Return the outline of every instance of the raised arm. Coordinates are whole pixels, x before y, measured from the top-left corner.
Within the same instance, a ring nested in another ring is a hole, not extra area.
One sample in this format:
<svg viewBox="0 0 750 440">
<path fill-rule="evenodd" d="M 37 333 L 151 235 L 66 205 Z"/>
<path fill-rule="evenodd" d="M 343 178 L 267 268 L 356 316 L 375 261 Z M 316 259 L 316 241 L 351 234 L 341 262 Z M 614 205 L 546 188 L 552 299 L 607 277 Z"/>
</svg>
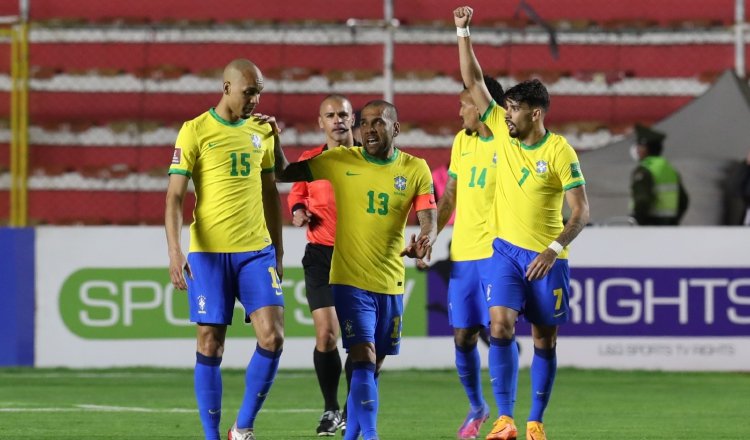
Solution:
<svg viewBox="0 0 750 440">
<path fill-rule="evenodd" d="M 489 107 L 492 100 L 490 93 L 484 82 L 482 70 L 472 48 L 471 39 L 469 35 L 469 26 L 473 13 L 473 9 L 467 6 L 463 6 L 455 9 L 453 14 L 458 36 L 457 38 L 458 42 L 460 69 L 463 82 L 469 91 L 473 100 L 479 111 L 483 115 Z"/>
</svg>

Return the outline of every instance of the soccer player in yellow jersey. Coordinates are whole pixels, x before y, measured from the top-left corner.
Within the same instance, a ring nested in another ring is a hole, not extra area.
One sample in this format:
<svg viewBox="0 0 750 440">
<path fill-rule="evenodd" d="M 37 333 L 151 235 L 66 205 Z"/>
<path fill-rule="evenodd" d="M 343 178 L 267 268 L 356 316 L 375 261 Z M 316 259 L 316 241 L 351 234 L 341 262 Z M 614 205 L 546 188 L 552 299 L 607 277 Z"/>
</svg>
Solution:
<svg viewBox="0 0 750 440">
<path fill-rule="evenodd" d="M 489 361 L 491 382 L 499 416 L 486 440 L 516 439 L 517 435 L 513 414 L 517 384 L 518 352 L 514 341 L 516 320 L 521 312 L 532 325 L 534 352 L 531 369 L 531 391 L 532 403 L 526 427 L 526 440 L 547 439 L 541 419 L 551 393 L 556 371 L 556 342 L 558 326 L 568 320 L 569 267 L 567 260 L 567 247 L 581 231 L 589 220 L 589 209 L 585 191 L 585 183 L 576 153 L 563 137 L 548 131 L 544 125 L 544 118 L 549 106 L 549 96 L 545 87 L 537 80 L 524 81 L 508 90 L 505 95 L 506 114 L 492 99 L 482 81 L 482 72 L 471 45 L 469 27 L 473 12 L 470 7 L 461 7 L 454 10 L 462 78 L 482 116 L 482 120 L 501 142 L 497 143 L 497 180 L 492 223 L 495 237 L 492 256 L 480 269 L 491 319 Z M 572 212 L 563 226 L 561 210 L 564 198 Z"/>
<path fill-rule="evenodd" d="M 444 195 L 438 200 L 438 234 L 442 231 L 455 211 L 456 215 L 450 251 L 452 264 L 448 290 L 448 305 L 449 321 L 454 329 L 455 362 L 459 378 L 469 399 L 470 409 L 457 434 L 458 439 L 475 439 L 481 426 L 489 416 L 489 407 L 483 398 L 480 369 L 481 365 L 477 344 L 480 330 L 489 324 L 488 308 L 482 289 L 479 268 L 480 261 L 492 256 L 492 242 L 494 238 L 487 225 L 489 217 L 487 207 L 491 206 L 494 200 L 496 173 L 496 149 L 492 144 L 494 136 L 489 127 L 480 120 L 481 114 L 467 89 L 460 94 L 460 115 L 464 128 L 455 136 Z M 503 87 L 493 78 L 484 75 L 484 83 L 494 101 L 503 103 Z"/>
<path fill-rule="evenodd" d="M 436 233 L 436 210 L 430 171 L 425 161 L 398 150 L 393 143 L 400 130 L 395 106 L 385 101 L 378 100 L 367 103 L 361 111 L 361 132 L 364 147 L 337 147 L 307 160 L 281 167 L 281 180 L 290 181 L 325 179 L 331 182 L 339 210 L 330 278 L 336 311 L 341 325 L 343 345 L 348 350 L 353 366 L 350 391 L 347 403 L 347 428 L 344 440 L 358 439 L 360 431 L 364 440 L 377 440 L 376 420 L 379 402 L 376 375 L 386 355 L 398 355 L 401 334 L 405 272 L 402 256 L 428 259 Z M 412 236 L 409 245 L 404 247 L 404 229 L 411 206 L 416 210 L 421 229 L 419 237 Z"/>
<path fill-rule="evenodd" d="M 252 440 L 254 421 L 275 378 L 283 343 L 283 298 L 280 283 L 282 248 L 280 203 L 274 175 L 274 134 L 268 124 L 250 118 L 263 90 L 263 75 L 250 60 L 236 59 L 226 66 L 223 77 L 223 94 L 217 106 L 183 124 L 177 137 L 167 192 L 165 219 L 170 265 L 170 277 L 175 288 L 188 291 L 191 320 L 197 324 L 197 347 L 194 384 L 200 419 L 207 440 L 218 440 L 221 411 L 222 386 L 220 369 L 227 327 L 231 322 L 236 298 L 240 301 L 257 337 L 257 346 L 247 368 L 245 393 L 236 421 L 229 432 L 229 440 Z M 196 201 L 191 228 L 189 253 L 186 259 L 180 244 L 183 204 L 190 178 L 194 181 Z"/>
</svg>

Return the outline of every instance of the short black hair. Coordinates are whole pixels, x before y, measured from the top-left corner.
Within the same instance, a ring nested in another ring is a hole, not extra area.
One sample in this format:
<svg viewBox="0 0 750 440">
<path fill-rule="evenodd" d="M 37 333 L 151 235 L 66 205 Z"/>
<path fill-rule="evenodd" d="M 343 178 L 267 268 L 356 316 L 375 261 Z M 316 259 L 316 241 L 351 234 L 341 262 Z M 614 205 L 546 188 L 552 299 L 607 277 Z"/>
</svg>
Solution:
<svg viewBox="0 0 750 440">
<path fill-rule="evenodd" d="M 493 100 L 500 106 L 504 106 L 504 102 L 505 94 L 502 85 L 494 78 L 487 75 L 483 75 L 484 82 Z"/>
<path fill-rule="evenodd" d="M 509 99 L 521 103 L 525 103 L 529 105 L 529 107 L 541 107 L 545 112 L 549 109 L 550 103 L 550 98 L 546 87 L 537 79 L 530 79 L 517 84 L 509 89 L 505 94 L 505 100 Z"/>
<path fill-rule="evenodd" d="M 383 115 L 388 118 L 393 122 L 398 122 L 398 113 L 396 107 L 391 103 L 387 101 L 379 99 L 368 101 L 362 108 L 363 109 L 371 106 L 378 107 L 383 107 Z"/>
<path fill-rule="evenodd" d="M 503 106 L 504 102 L 504 91 L 502 86 L 496 79 L 492 77 L 487 75 L 483 75 L 484 82 L 492 98 L 495 102 L 501 106 Z M 463 87 L 464 91 L 468 89 L 464 83 Z"/>
</svg>

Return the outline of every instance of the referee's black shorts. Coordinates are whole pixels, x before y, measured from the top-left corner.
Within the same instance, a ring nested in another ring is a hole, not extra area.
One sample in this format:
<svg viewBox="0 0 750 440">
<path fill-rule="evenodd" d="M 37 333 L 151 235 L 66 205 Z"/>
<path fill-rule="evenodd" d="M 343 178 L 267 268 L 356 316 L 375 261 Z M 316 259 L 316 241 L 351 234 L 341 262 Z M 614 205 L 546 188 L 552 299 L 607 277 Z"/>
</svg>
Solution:
<svg viewBox="0 0 750 440">
<path fill-rule="evenodd" d="M 334 305 L 332 290 L 329 283 L 329 276 L 333 251 L 333 247 L 319 244 L 308 243 L 306 247 L 304 256 L 302 262 L 305 277 L 306 295 L 309 305 L 310 311 L 325 307 L 333 307 Z"/>
</svg>

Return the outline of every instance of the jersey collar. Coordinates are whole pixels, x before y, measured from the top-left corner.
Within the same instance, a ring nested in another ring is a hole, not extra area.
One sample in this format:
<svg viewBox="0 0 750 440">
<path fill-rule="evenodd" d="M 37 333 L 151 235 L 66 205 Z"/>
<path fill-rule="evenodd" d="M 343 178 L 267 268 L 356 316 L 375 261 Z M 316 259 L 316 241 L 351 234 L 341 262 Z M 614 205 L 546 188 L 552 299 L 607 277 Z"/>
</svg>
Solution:
<svg viewBox="0 0 750 440">
<path fill-rule="evenodd" d="M 369 162 L 381 165 L 389 164 L 395 161 L 399 154 L 399 149 L 394 147 L 394 153 L 387 159 L 383 160 L 375 157 L 369 154 L 363 146 L 361 151 L 364 158 Z"/>
<path fill-rule="evenodd" d="M 224 119 L 215 112 L 215 107 L 211 107 L 209 110 L 210 115 L 218 122 L 224 125 L 231 127 L 238 127 L 243 125 L 247 120 L 241 118 L 237 121 L 233 123 L 228 121 Z"/>
<path fill-rule="evenodd" d="M 550 131 L 548 130 L 544 130 L 546 131 L 544 136 L 539 141 L 532 145 L 527 145 L 522 142 L 519 141 L 519 144 L 523 149 L 528 150 L 534 150 L 542 146 L 546 141 L 550 135 Z"/>
</svg>

